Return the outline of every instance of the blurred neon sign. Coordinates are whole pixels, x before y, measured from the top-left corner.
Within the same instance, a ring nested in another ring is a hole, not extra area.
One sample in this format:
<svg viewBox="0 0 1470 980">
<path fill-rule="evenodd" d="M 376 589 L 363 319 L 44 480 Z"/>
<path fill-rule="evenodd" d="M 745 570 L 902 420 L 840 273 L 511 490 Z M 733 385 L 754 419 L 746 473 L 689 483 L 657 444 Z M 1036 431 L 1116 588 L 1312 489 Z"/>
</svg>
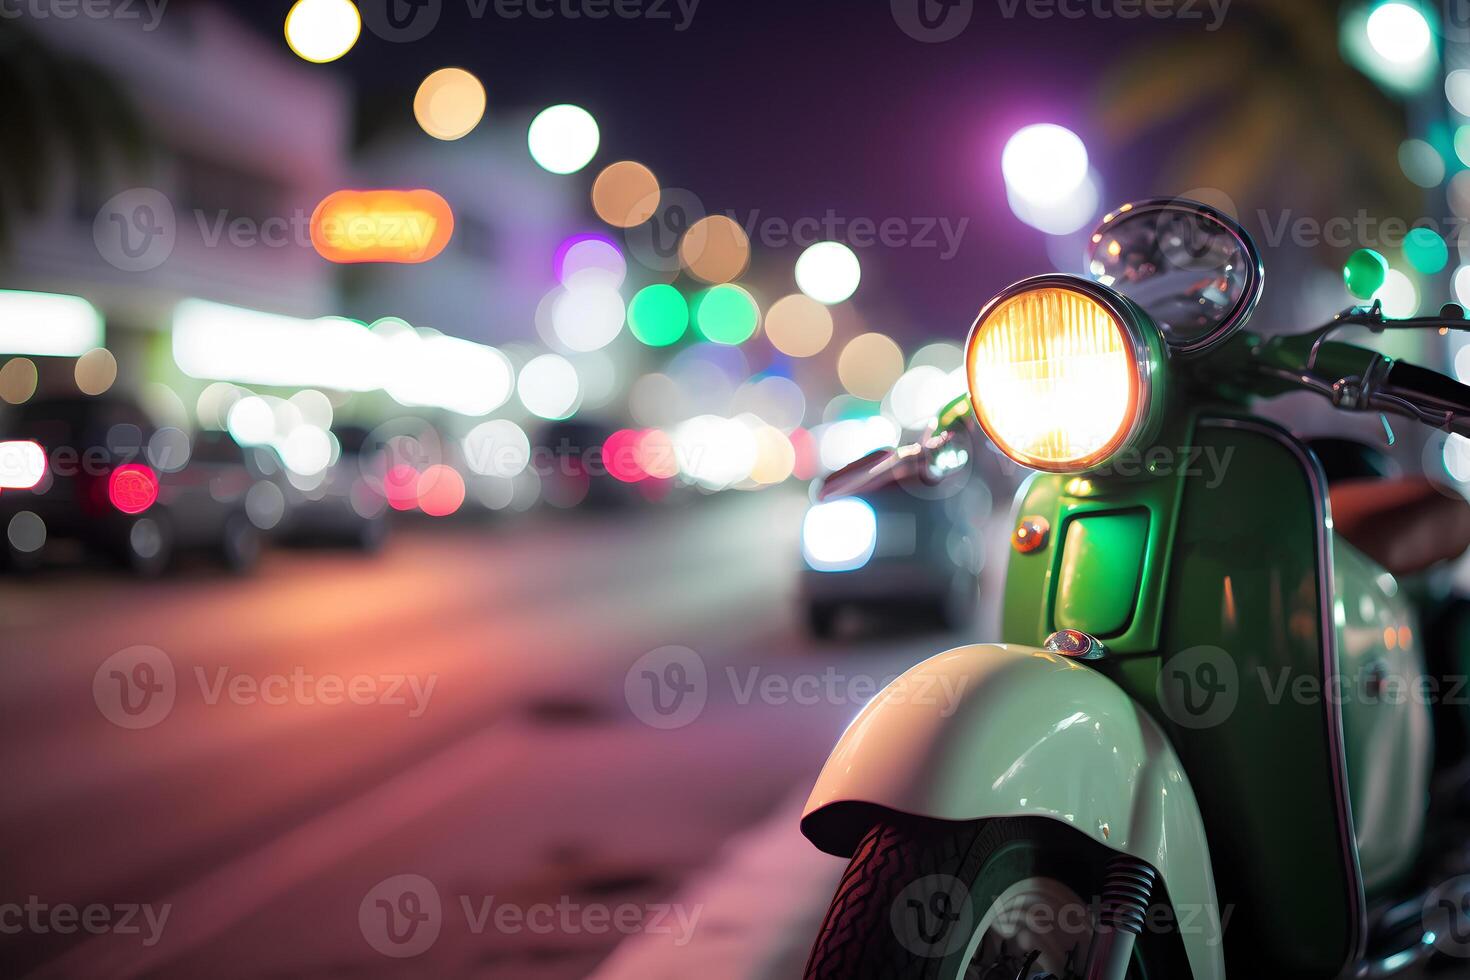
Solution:
<svg viewBox="0 0 1470 980">
<path fill-rule="evenodd" d="M 319 204 L 312 217 L 310 230 L 313 247 L 327 260 L 338 263 L 423 263 L 439 255 L 447 245 L 453 233 L 454 217 L 449 204 L 437 192 L 421 190 L 341 190 L 330 195 Z"/>
</svg>

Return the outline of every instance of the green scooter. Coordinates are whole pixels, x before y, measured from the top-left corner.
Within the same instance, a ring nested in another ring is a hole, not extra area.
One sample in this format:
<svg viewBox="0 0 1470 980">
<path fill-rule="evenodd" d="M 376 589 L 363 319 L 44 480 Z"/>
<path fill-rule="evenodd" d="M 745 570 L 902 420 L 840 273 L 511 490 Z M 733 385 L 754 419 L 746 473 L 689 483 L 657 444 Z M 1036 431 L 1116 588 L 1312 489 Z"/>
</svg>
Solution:
<svg viewBox="0 0 1470 980">
<path fill-rule="evenodd" d="M 1470 546 L 1470 506 L 1421 479 L 1394 478 L 1380 449 L 1341 441 L 1314 447 L 1250 411 L 1253 399 L 1310 390 L 1346 411 L 1402 416 L 1454 434 L 1470 433 L 1470 386 L 1332 337 L 1341 328 L 1470 330 L 1458 306 L 1433 317 L 1391 321 L 1377 304 L 1349 309 L 1310 333 L 1264 337 L 1246 330 L 1265 277 L 1257 249 L 1236 221 L 1207 205 L 1174 199 L 1142 202 L 1109 214 L 1092 238 L 1089 278 L 1050 274 L 1014 284 L 984 306 L 966 344 L 969 395 L 948 407 L 925 443 L 870 455 L 825 479 L 819 498 L 859 494 L 883 483 L 932 480 L 945 448 L 978 429 L 1008 458 L 1035 471 L 1017 497 L 1003 606 L 1003 643 L 958 647 L 916 666 L 870 702 L 842 736 L 807 802 L 801 830 L 822 851 L 851 859 L 808 961 L 807 978 L 1005 978 L 1381 978 L 1470 955 L 1470 881 L 1452 859 L 1457 800 L 1435 795 L 1436 712 L 1469 699 L 1450 671 L 1427 667 L 1417 574 Z"/>
</svg>

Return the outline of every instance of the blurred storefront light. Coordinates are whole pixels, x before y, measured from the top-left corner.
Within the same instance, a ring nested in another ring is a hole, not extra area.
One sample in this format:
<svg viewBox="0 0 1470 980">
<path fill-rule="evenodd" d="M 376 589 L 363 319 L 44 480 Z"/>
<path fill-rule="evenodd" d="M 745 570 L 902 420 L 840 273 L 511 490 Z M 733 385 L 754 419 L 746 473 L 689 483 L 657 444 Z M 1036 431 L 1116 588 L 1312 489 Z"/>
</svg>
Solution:
<svg viewBox="0 0 1470 980">
<path fill-rule="evenodd" d="M 400 321 L 380 321 L 381 329 L 369 329 L 359 322 L 338 318 L 304 320 L 189 299 L 175 310 L 172 341 L 175 362 L 184 373 L 195 378 L 294 388 L 321 388 L 358 392 L 384 390 L 402 405 L 442 408 L 469 416 L 487 415 L 511 397 L 515 378 L 508 358 L 495 348 L 454 337 L 417 331 Z"/>
<path fill-rule="evenodd" d="M 46 455 L 42 447 L 35 441 L 0 441 L 0 489 L 31 489 L 40 482 L 46 471 Z"/>
<path fill-rule="evenodd" d="M 443 197 L 429 189 L 410 190 L 340 190 L 329 195 L 315 209 L 310 224 L 310 237 L 316 251 L 329 261 L 337 263 L 383 263 L 416 264 L 426 262 L 438 256 L 450 242 L 454 228 L 453 211 Z"/>
<path fill-rule="evenodd" d="M 804 294 L 792 294 L 777 301 L 767 312 L 765 327 L 766 334 L 775 349 L 791 357 L 803 358 L 815 356 L 826 348 L 832 337 L 834 329 L 832 314 L 825 305 Z"/>
<path fill-rule="evenodd" d="M 22 354 L 46 356 L 78 356 L 103 344 L 104 336 L 103 319 L 99 311 L 86 299 L 70 295 L 0 289 L 0 354 Z"/>
<path fill-rule="evenodd" d="M 634 295 L 628 309 L 628 327 L 635 338 L 648 347 L 664 347 L 674 344 L 685 335 L 690 321 L 690 312 L 687 300 L 673 285 L 655 284 L 644 288 Z"/>
<path fill-rule="evenodd" d="M 753 296 L 740 286 L 729 283 L 715 286 L 699 294 L 693 304 L 694 322 L 701 335 L 713 343 L 730 346 L 736 346 L 748 340 L 755 334 L 760 322 L 760 310 Z"/>
</svg>

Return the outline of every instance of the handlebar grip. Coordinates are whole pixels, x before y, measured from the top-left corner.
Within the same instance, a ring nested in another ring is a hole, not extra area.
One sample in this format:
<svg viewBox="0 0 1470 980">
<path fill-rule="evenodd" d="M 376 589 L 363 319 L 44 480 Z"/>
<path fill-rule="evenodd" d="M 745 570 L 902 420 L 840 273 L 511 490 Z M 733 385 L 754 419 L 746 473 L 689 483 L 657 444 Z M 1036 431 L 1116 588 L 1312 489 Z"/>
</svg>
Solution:
<svg viewBox="0 0 1470 980">
<path fill-rule="evenodd" d="M 1470 387 L 1439 372 L 1401 361 L 1396 361 L 1385 378 L 1386 385 L 1398 395 L 1410 398 L 1417 404 L 1432 410 L 1447 411 L 1462 415 L 1470 415 Z"/>
</svg>

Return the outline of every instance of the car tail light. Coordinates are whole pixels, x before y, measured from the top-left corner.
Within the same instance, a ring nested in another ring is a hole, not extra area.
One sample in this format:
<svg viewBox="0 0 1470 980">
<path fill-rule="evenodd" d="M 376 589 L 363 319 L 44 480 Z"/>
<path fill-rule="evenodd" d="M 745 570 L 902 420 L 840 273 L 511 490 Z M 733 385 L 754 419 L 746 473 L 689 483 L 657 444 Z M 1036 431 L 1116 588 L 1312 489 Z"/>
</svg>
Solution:
<svg viewBox="0 0 1470 980">
<path fill-rule="evenodd" d="M 138 514 L 144 512 L 157 501 L 159 489 L 158 477 L 152 469 L 143 464 L 125 464 L 113 470 L 108 479 L 108 499 L 116 509 L 126 514 Z"/>
<path fill-rule="evenodd" d="M 44 449 L 35 441 L 0 441 L 0 489 L 31 489 L 40 483 L 46 472 L 46 458 Z"/>
</svg>

